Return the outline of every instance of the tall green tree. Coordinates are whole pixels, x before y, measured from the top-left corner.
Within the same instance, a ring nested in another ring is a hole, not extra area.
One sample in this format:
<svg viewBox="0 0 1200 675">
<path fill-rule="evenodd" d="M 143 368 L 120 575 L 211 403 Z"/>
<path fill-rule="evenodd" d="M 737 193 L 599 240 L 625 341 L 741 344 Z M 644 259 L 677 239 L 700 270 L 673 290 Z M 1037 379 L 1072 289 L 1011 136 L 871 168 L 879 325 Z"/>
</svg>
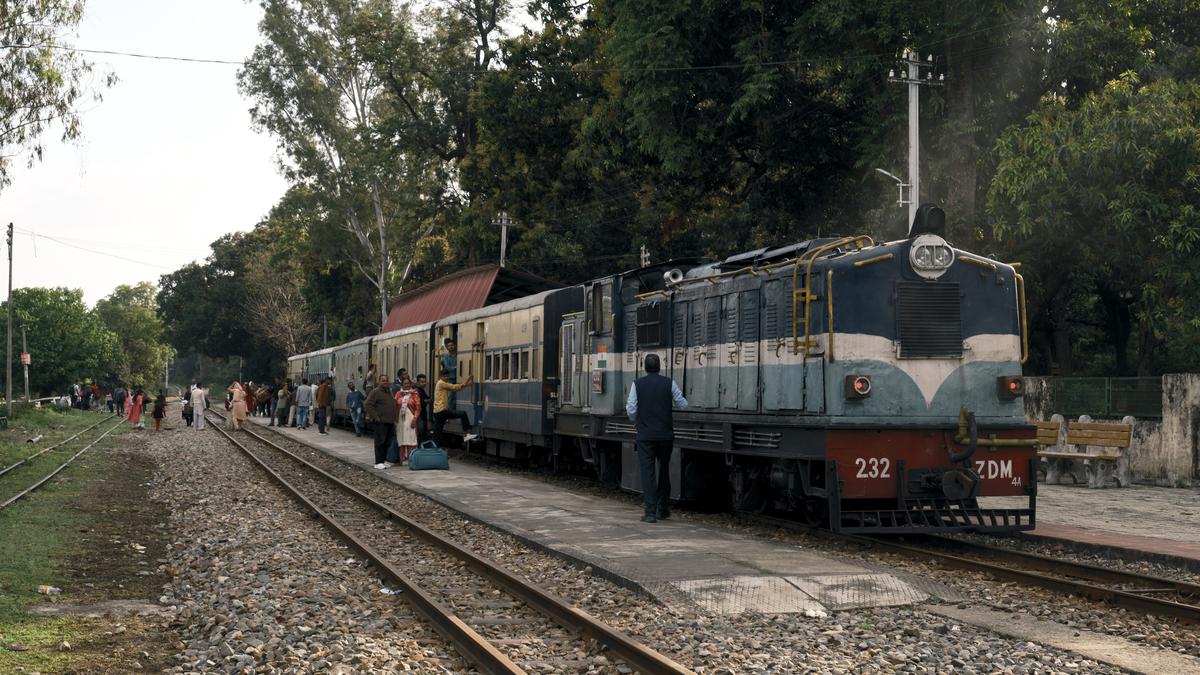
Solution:
<svg viewBox="0 0 1200 675">
<path fill-rule="evenodd" d="M 95 307 L 95 313 L 110 331 L 118 336 L 122 347 L 122 356 L 117 373 L 125 383 L 150 386 L 163 375 L 165 365 L 174 355 L 174 350 L 165 343 L 165 329 L 157 311 L 157 287 L 149 282 L 142 282 L 134 286 L 120 285 L 108 296 L 98 301 Z"/>
<path fill-rule="evenodd" d="M 64 394 L 71 383 L 86 379 L 109 381 L 116 377 L 124 359 L 119 337 L 108 329 L 96 313 L 86 308 L 81 290 L 62 288 L 19 288 L 13 290 L 13 324 L 18 333 L 24 327 L 32 363 L 29 370 L 31 394 Z M 21 366 L 17 360 L 19 350 L 14 350 L 14 396 L 20 392 Z M 7 314 L 7 303 L 0 303 L 0 314 Z"/>
<path fill-rule="evenodd" d="M 1081 284 L 1094 296 L 1109 337 L 1115 375 L 1153 374 L 1163 341 L 1200 317 L 1200 277 L 1194 261 L 1200 246 L 1200 115 L 1200 83 L 1164 79 L 1144 84 L 1131 71 L 1084 98 L 1077 107 L 1069 107 L 1061 97 L 1048 97 L 1026 123 L 1007 131 L 998 144 L 998 168 L 990 197 L 997 235 L 1018 242 L 1015 249 L 1034 253 L 1035 269 L 1049 294 L 1041 294 L 1038 302 L 1069 310 L 1073 305 L 1061 302 L 1052 293 L 1070 294 Z M 1066 265 L 1061 252 L 1070 250 L 1070 263 Z"/>
<path fill-rule="evenodd" d="M 76 139 L 81 131 L 80 104 L 90 97 L 99 99 L 98 90 L 92 88 L 89 78 L 93 71 L 92 65 L 76 53 L 58 48 L 65 46 L 60 37 L 76 28 L 82 18 L 84 5 L 83 0 L 8 0 L 0 4 L 0 40 L 4 47 L 0 59 L 0 188 L 10 183 L 12 161 L 23 154 L 30 164 L 41 159 L 45 151 L 44 134 L 51 128 L 60 128 L 63 140 Z M 100 86 L 111 85 L 115 78 L 110 74 Z"/>
<path fill-rule="evenodd" d="M 363 3 L 352 0 L 264 0 L 260 29 L 264 38 L 238 76 L 242 92 L 256 102 L 250 111 L 255 123 L 278 139 L 284 174 L 295 183 L 310 186 L 323 202 L 327 225 L 334 224 L 353 238 L 353 246 L 343 247 L 361 274 L 377 291 L 380 327 L 386 319 L 390 294 L 394 287 L 396 241 L 407 234 L 394 219 L 393 185 L 403 182 L 406 162 L 387 144 L 384 119 L 387 111 L 380 98 L 385 84 L 366 52 L 374 42 L 364 35 L 399 37 L 390 41 L 397 48 L 413 39 L 409 12 L 383 0 Z"/>
</svg>

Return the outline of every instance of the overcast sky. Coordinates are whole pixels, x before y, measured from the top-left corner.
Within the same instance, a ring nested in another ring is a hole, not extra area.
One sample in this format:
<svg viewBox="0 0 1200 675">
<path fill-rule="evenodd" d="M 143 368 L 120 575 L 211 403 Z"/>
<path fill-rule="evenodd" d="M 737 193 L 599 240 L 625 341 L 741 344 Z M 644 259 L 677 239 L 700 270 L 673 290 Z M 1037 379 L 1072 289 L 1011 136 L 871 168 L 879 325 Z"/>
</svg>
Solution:
<svg viewBox="0 0 1200 675">
<path fill-rule="evenodd" d="M 247 101 L 236 90 L 236 66 L 155 61 L 113 56 L 88 56 L 99 72 L 111 69 L 121 79 L 83 117 L 83 138 L 66 145 L 50 135 L 45 160 L 28 169 L 22 163 L 14 168 L 12 185 L 0 192 L 0 224 L 16 224 L 13 286 L 65 286 L 82 289 L 89 306 L 119 285 L 158 280 L 160 275 L 207 256 L 209 243 L 224 233 L 251 229 L 281 196 L 286 186 L 276 170 L 273 139 L 251 130 Z M 246 59 L 257 42 L 258 5 L 242 0 L 87 0 L 86 14 L 73 45 L 86 48 L 236 60 Z M 58 239 L 79 249 L 28 235 L 23 230 Z"/>
</svg>

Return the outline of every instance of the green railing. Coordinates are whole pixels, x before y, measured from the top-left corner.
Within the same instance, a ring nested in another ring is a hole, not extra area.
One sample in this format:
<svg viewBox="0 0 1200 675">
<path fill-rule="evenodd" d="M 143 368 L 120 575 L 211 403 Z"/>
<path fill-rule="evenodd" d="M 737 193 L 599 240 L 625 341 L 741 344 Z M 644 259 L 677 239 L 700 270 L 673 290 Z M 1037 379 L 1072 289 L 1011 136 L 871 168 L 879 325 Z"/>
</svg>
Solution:
<svg viewBox="0 0 1200 675">
<path fill-rule="evenodd" d="M 1058 377 L 1049 379 L 1051 408 L 1070 420 L 1084 414 L 1094 418 L 1117 419 L 1129 415 L 1139 418 L 1162 418 L 1162 381 L 1161 377 Z"/>
</svg>

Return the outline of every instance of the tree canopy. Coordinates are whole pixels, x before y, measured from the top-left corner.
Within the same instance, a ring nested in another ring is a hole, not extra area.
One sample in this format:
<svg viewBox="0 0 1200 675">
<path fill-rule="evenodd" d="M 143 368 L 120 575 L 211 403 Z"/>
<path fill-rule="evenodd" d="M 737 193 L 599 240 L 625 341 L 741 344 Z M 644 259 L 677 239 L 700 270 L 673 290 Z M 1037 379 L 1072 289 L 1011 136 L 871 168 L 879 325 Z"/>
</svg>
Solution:
<svg viewBox="0 0 1200 675">
<path fill-rule="evenodd" d="M 991 0 L 968 5 L 922 0 L 688 3 L 669 0 L 535 0 L 524 7 L 534 20 L 528 29 L 501 34 L 508 0 L 459 0 L 422 9 L 392 0 L 263 0 L 262 42 L 238 77 L 256 124 L 278 140 L 280 167 L 292 186 L 256 232 L 217 240 L 209 261 L 164 276 L 159 300 L 176 348 L 218 356 L 259 354 L 263 370 L 299 345 L 317 346 L 317 325 L 328 325 L 329 343 L 377 330 L 391 296 L 409 285 L 499 257 L 499 232 L 492 222 L 503 210 L 517 222 L 509 234 L 508 264 L 567 284 L 636 265 L 641 246 L 655 259 L 734 252 L 818 236 L 864 232 L 886 239 L 906 231 L 893 184 L 871 169 L 904 173 L 906 92 L 886 77 L 906 48 L 927 57 L 946 85 L 921 92 L 922 200 L 945 206 L 954 245 L 1024 264 L 1030 283 L 1035 372 L 1125 374 L 1200 367 L 1193 272 L 1187 263 L 1195 236 L 1195 91 L 1200 65 L 1200 0 L 1029 1 Z"/>
<path fill-rule="evenodd" d="M 124 359 L 120 338 L 107 328 L 96 312 L 89 310 L 83 300 L 82 291 L 63 288 L 18 288 L 13 290 L 13 325 L 16 332 L 24 328 L 32 365 L 29 369 L 31 393 L 64 393 L 70 384 L 87 379 L 109 382 L 115 381 Z M 20 350 L 14 349 L 13 371 L 14 375 L 13 395 L 21 395 L 21 366 L 18 359 Z M 0 304 L 0 313 L 7 314 L 7 302 Z M 19 334 L 14 342 L 15 347 L 20 347 Z"/>
<path fill-rule="evenodd" d="M 77 53 L 59 48 L 65 46 L 60 37 L 64 32 L 75 28 L 83 17 L 83 0 L 6 0 L 0 8 L 0 33 L 4 47 L 0 57 L 0 158 L 0 188 L 11 181 L 11 162 L 22 155 L 31 164 L 41 159 L 45 151 L 44 133 L 52 128 L 60 129 L 63 140 L 75 139 L 81 134 L 80 104 L 89 97 L 98 98 L 99 94 L 92 82 L 93 67 Z M 110 73 L 99 87 L 113 84 L 114 78 Z"/>
</svg>

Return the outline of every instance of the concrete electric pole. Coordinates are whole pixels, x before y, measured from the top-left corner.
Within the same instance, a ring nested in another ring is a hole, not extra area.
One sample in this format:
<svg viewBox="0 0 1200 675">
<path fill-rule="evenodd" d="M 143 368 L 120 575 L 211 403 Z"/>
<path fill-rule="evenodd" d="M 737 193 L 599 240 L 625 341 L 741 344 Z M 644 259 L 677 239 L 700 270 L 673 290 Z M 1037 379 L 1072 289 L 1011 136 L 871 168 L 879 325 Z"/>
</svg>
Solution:
<svg viewBox="0 0 1200 675">
<path fill-rule="evenodd" d="M 13 262 L 13 225 L 10 221 L 7 231 L 8 257 L 9 264 L 7 314 L 7 360 L 6 390 L 7 412 L 10 419 L 12 415 L 12 361 L 13 317 L 12 294 Z"/>
<path fill-rule="evenodd" d="M 30 400 L 29 381 L 29 367 L 30 363 L 26 338 L 26 327 L 22 325 L 22 362 L 24 373 L 24 382 L 25 400 L 28 405 Z"/>
<path fill-rule="evenodd" d="M 509 217 L 507 213 L 502 211 L 498 215 L 493 221 L 493 225 L 497 225 L 501 227 L 501 244 L 499 264 L 501 268 L 505 267 L 506 261 L 507 233 L 509 226 L 513 225 L 513 220 Z"/>
<path fill-rule="evenodd" d="M 933 56 L 929 54 L 923 62 L 919 54 L 912 50 L 905 50 L 903 60 L 906 66 L 906 72 L 898 77 L 894 69 L 889 72 L 889 81 L 908 84 L 908 183 L 910 187 L 910 196 L 908 202 L 908 220 L 910 230 L 920 203 L 919 144 L 919 92 L 921 86 L 944 86 L 944 74 L 935 81 L 930 72 L 925 72 L 922 78 L 922 71 L 932 70 L 933 64 Z"/>
</svg>

